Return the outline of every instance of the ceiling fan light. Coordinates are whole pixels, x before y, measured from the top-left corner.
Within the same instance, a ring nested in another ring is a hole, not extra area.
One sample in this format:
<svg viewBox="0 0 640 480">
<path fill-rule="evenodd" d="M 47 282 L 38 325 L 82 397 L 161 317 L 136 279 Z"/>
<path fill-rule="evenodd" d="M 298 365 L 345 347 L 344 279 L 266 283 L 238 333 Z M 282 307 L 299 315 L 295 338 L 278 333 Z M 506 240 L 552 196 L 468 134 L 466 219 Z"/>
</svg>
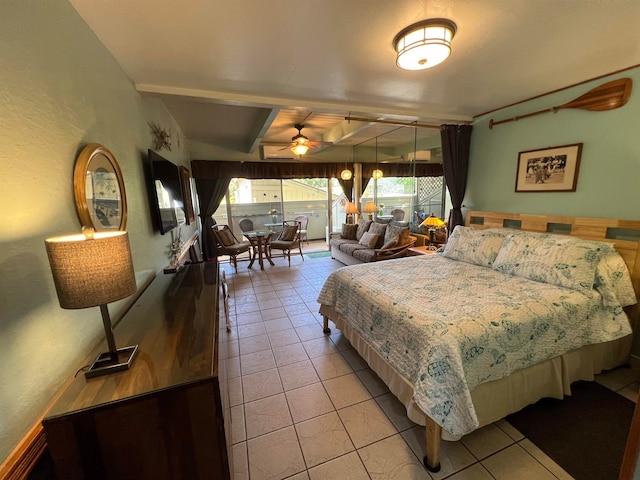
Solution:
<svg viewBox="0 0 640 480">
<path fill-rule="evenodd" d="M 303 143 L 299 143 L 291 147 L 291 151 L 295 154 L 298 155 L 302 155 L 306 154 L 309 149 L 309 146 Z"/>
<path fill-rule="evenodd" d="M 340 175 L 341 179 L 346 181 L 351 179 L 353 175 L 351 171 L 349 169 L 345 169 L 341 171 Z"/>
<path fill-rule="evenodd" d="M 383 173 L 382 170 L 375 168 L 372 173 L 372 177 L 375 179 L 379 179 L 383 177 Z"/>
<path fill-rule="evenodd" d="M 398 67 L 407 70 L 421 70 L 435 66 L 447 59 L 451 52 L 451 43 L 456 31 L 456 24 L 446 19 L 429 19 L 410 26 L 404 29 L 395 37 L 393 42 L 397 55 L 396 63 Z"/>
</svg>

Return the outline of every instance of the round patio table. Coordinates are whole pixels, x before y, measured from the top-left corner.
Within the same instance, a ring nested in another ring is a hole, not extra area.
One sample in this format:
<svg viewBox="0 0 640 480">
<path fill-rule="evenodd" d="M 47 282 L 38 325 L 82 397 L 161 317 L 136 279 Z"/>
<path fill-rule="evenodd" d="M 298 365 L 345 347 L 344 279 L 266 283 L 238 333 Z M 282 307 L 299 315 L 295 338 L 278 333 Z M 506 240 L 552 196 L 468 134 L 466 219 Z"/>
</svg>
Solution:
<svg viewBox="0 0 640 480">
<path fill-rule="evenodd" d="M 253 251 L 251 260 L 247 268 L 251 268 L 256 258 L 256 252 L 258 256 L 258 260 L 261 270 L 264 270 L 263 254 L 272 266 L 275 265 L 270 256 L 268 247 L 269 241 L 273 232 L 266 230 L 250 230 L 242 233 L 248 239 L 252 246 Z"/>
</svg>

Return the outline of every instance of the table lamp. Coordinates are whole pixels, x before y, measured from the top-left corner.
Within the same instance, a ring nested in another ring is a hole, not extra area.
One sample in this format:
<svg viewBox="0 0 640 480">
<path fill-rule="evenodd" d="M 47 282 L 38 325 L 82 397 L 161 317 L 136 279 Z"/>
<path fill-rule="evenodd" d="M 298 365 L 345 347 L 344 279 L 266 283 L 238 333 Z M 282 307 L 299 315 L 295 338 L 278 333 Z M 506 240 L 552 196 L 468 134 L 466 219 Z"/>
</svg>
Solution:
<svg viewBox="0 0 640 480">
<path fill-rule="evenodd" d="M 434 242 L 435 244 L 435 230 L 446 225 L 440 218 L 436 217 L 431 213 L 420 225 L 422 227 L 427 227 L 429 232 L 430 239 L 430 243 L 427 249 L 435 249 Z"/>
<path fill-rule="evenodd" d="M 359 213 L 356 206 L 353 202 L 348 202 L 345 207 L 345 211 L 347 214 L 348 223 L 354 224 L 354 219 L 353 215 Z"/>
<path fill-rule="evenodd" d="M 82 234 L 48 238 L 45 242 L 47 252 L 60 305 L 62 309 L 77 309 L 100 306 L 105 334 L 109 351 L 100 354 L 84 374 L 88 378 L 128 369 L 132 362 L 138 345 L 117 349 L 115 342 L 107 304 L 134 294 L 137 288 L 130 250 L 127 232 L 121 231 L 96 233 L 91 230 Z"/>
<path fill-rule="evenodd" d="M 376 205 L 373 201 L 370 201 L 365 204 L 363 211 L 364 213 L 368 213 L 369 215 L 369 220 L 372 220 L 373 216 L 373 213 L 378 211 L 378 207 Z"/>
</svg>

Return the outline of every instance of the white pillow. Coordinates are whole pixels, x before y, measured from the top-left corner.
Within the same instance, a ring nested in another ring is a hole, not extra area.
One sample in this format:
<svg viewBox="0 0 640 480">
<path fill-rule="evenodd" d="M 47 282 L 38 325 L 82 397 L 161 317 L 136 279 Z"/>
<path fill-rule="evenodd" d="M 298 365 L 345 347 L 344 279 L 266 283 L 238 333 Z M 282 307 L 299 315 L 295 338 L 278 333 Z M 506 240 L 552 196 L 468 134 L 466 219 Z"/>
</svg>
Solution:
<svg viewBox="0 0 640 480">
<path fill-rule="evenodd" d="M 523 277 L 540 282 L 556 285 L 576 290 L 591 290 L 594 286 L 596 266 L 602 257 L 612 251 L 613 247 L 608 243 L 585 240 L 578 238 L 553 234 L 529 232 L 517 232 L 506 237 L 492 268 L 504 273 Z"/>
<path fill-rule="evenodd" d="M 487 267 L 492 267 L 495 260 L 506 236 L 508 232 L 491 229 L 481 230 L 458 225 L 450 236 L 444 248 L 443 255 L 452 259 Z"/>
<path fill-rule="evenodd" d="M 603 256 L 597 265 L 595 275 L 595 288 L 599 291 L 603 298 L 603 303 L 607 306 L 627 306 L 636 304 L 637 300 L 630 276 L 625 262 L 618 252 L 613 251 Z"/>
</svg>

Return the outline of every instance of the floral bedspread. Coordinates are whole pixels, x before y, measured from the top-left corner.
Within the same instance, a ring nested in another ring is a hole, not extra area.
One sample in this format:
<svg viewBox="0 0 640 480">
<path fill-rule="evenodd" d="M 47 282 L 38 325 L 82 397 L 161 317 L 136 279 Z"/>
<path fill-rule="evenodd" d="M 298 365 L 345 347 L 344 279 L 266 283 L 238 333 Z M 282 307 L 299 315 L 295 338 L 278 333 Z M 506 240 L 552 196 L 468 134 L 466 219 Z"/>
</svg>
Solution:
<svg viewBox="0 0 640 480">
<path fill-rule="evenodd" d="M 573 290 L 504 274 L 489 268 L 449 259 L 437 254 L 353 266 L 336 270 L 328 277 L 318 297 L 319 303 L 331 306 L 393 367 L 414 385 L 414 400 L 423 411 L 453 435 L 465 435 L 479 426 L 469 392 L 479 384 L 504 377 L 515 371 L 585 345 L 613 340 L 632 333 L 628 319 L 620 306 L 604 306 L 598 291 Z"/>
</svg>

